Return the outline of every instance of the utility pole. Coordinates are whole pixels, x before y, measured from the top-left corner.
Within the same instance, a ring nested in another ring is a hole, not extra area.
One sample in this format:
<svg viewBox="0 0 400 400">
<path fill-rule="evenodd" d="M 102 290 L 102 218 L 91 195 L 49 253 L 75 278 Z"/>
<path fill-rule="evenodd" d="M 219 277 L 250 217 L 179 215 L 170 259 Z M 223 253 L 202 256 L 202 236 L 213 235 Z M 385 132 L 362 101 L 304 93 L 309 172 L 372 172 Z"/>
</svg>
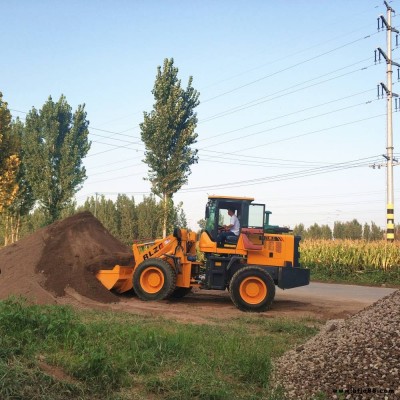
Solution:
<svg viewBox="0 0 400 400">
<path fill-rule="evenodd" d="M 394 11 L 385 0 L 384 3 L 387 9 L 387 19 L 385 19 L 383 15 L 378 18 L 378 31 L 385 26 L 387 31 L 387 55 L 382 49 L 378 48 L 379 60 L 380 62 L 381 56 L 386 60 L 387 68 L 387 85 L 381 82 L 378 86 L 378 98 L 379 96 L 379 88 L 381 91 L 381 95 L 385 90 L 387 99 L 387 140 L 386 155 L 382 155 L 386 159 L 387 175 L 387 192 L 386 201 L 387 217 L 386 240 L 390 242 L 394 242 L 394 197 L 393 174 L 393 166 L 398 163 L 393 156 L 393 136 L 392 113 L 392 109 L 393 97 L 398 97 L 398 95 L 392 92 L 392 77 L 393 73 L 392 68 L 392 64 L 400 68 L 400 65 L 392 60 L 392 32 L 399 33 L 391 24 L 392 14 Z M 396 34 L 396 47 L 398 43 L 398 39 Z M 375 62 L 376 58 L 376 50 L 375 53 Z"/>
</svg>

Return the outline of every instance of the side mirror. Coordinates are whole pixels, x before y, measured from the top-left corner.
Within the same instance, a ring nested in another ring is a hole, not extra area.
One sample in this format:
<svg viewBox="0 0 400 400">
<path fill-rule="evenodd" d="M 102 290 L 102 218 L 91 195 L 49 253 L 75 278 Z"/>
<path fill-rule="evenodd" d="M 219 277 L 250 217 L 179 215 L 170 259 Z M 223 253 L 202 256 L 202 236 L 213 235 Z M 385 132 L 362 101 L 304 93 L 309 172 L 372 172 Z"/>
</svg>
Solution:
<svg viewBox="0 0 400 400">
<path fill-rule="evenodd" d="M 208 219 L 210 215 L 210 211 L 209 206 L 206 206 L 205 213 L 205 219 Z"/>
</svg>

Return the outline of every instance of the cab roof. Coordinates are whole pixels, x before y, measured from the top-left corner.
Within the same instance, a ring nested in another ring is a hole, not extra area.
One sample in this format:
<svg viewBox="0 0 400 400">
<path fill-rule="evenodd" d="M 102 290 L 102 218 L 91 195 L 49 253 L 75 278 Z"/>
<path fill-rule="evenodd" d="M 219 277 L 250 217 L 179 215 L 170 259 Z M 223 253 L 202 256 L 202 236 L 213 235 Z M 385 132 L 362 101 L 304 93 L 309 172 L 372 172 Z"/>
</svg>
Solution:
<svg viewBox="0 0 400 400">
<path fill-rule="evenodd" d="M 212 195 L 210 195 L 209 194 L 208 199 L 218 199 L 225 200 L 225 199 L 229 200 L 246 201 L 254 201 L 254 198 L 246 197 L 225 196 Z"/>
</svg>

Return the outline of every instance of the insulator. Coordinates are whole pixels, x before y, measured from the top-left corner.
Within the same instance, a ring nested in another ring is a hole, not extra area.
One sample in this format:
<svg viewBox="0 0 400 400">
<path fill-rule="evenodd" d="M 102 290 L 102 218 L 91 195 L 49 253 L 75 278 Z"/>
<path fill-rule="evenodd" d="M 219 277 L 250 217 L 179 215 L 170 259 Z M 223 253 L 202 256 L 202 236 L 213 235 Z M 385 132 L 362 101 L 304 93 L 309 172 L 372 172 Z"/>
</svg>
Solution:
<svg viewBox="0 0 400 400">
<path fill-rule="evenodd" d="M 396 34 L 396 47 L 398 47 L 398 34 Z"/>
<path fill-rule="evenodd" d="M 397 70 L 397 80 L 400 81 L 400 70 L 398 67 Z"/>
<path fill-rule="evenodd" d="M 395 98 L 395 112 L 397 112 L 397 98 Z"/>
<path fill-rule="evenodd" d="M 377 85 L 377 96 L 379 100 L 380 98 L 380 90 L 379 92 L 380 85 Z"/>
<path fill-rule="evenodd" d="M 374 51 L 375 55 L 375 65 L 377 62 L 377 50 Z"/>
<path fill-rule="evenodd" d="M 378 33 L 380 30 L 380 19 L 378 16 L 377 21 L 378 25 L 377 23 L 378 26 L 377 27 Z"/>
</svg>

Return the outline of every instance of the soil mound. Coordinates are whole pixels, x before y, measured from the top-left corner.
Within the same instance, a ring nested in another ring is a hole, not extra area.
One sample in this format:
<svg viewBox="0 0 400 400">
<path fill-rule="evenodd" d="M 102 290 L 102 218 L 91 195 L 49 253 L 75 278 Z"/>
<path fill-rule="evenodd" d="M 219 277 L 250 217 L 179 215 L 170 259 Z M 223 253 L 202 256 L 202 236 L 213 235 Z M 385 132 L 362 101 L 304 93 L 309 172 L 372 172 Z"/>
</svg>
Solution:
<svg viewBox="0 0 400 400">
<path fill-rule="evenodd" d="M 283 384 L 286 390 L 288 399 L 311 399 L 320 392 L 324 393 L 327 399 L 349 398 L 354 399 L 400 399 L 400 289 L 380 300 L 346 320 L 330 321 L 320 333 L 308 342 L 294 350 L 287 353 L 277 362 L 274 381 Z"/>
<path fill-rule="evenodd" d="M 115 264 L 126 265 L 133 265 L 133 258 L 131 250 L 110 234 L 98 220 L 89 212 L 82 212 L 61 221 L 56 222 L 13 244 L 0 249 L 0 298 L 4 298 L 10 295 L 22 295 L 38 303 L 49 303 L 56 302 L 56 297 L 64 296 L 66 287 L 70 287 L 83 296 L 102 302 L 118 302 L 118 297 L 104 288 L 100 282 L 96 279 L 95 274 L 98 270 L 112 268 Z"/>
</svg>

